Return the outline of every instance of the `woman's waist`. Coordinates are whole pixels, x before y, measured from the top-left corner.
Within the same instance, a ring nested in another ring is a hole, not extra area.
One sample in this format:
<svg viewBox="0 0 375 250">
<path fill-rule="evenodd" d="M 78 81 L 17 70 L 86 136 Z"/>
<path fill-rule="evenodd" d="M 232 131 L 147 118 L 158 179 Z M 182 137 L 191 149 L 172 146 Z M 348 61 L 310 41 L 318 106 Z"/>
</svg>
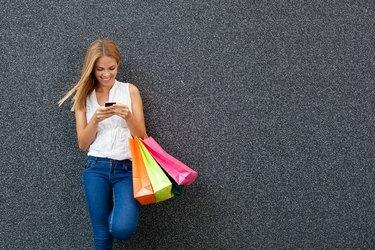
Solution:
<svg viewBox="0 0 375 250">
<path fill-rule="evenodd" d="M 89 148 L 88 155 L 98 157 L 105 158 L 109 158 L 118 160 L 127 159 L 131 158 L 130 148 L 129 147 L 128 140 L 126 137 L 126 140 L 114 141 L 101 141 L 96 140 L 91 144 Z"/>
<path fill-rule="evenodd" d="M 112 163 L 131 163 L 131 161 L 132 160 L 128 159 L 119 160 L 106 157 L 102 157 L 90 155 L 87 156 L 87 161 L 102 162 L 107 163 L 111 162 Z"/>
</svg>

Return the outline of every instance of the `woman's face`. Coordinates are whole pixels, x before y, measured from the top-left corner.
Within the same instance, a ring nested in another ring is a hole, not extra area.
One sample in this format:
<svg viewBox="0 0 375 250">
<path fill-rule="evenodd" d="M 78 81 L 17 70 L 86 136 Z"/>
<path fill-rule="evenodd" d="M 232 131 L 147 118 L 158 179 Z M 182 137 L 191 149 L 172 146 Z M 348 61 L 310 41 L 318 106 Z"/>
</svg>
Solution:
<svg viewBox="0 0 375 250">
<path fill-rule="evenodd" d="M 115 80 L 118 70 L 118 65 L 115 59 L 111 57 L 105 56 L 101 56 L 96 62 L 94 68 L 95 76 L 97 80 L 101 86 L 110 87 L 114 84 Z"/>
</svg>

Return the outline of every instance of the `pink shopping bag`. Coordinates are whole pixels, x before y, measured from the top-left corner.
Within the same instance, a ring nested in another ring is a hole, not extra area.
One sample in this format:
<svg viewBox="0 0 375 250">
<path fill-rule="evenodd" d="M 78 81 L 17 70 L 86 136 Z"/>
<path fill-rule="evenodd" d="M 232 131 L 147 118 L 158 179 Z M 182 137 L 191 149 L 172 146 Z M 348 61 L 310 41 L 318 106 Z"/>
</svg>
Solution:
<svg viewBox="0 0 375 250">
<path fill-rule="evenodd" d="M 148 137 L 142 141 L 149 151 L 154 158 L 160 165 L 175 181 L 179 185 L 189 185 L 194 182 L 198 175 L 198 173 L 186 165 L 167 153 L 152 137 Z"/>
</svg>

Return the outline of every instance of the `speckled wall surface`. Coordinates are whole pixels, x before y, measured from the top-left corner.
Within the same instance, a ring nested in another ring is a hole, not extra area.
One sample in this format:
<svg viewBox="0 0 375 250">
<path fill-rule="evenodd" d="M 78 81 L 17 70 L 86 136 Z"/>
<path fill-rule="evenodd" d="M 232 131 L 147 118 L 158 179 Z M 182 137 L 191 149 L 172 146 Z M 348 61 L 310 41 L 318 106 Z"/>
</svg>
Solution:
<svg viewBox="0 0 375 250">
<path fill-rule="evenodd" d="M 374 58 L 375 10 L 373 1 L 75 1 L 68 0 L 63 4 L 58 1 L 2 1 L 0 11 L 1 66 L 0 91 L 1 163 L 0 188 L 0 247 L 10 249 L 87 249 L 92 247 L 90 226 L 83 198 L 81 178 L 85 156 L 76 145 L 74 118 L 67 105 L 59 108 L 56 101 L 78 80 L 85 49 L 92 40 L 105 37 L 117 40 L 125 58 L 118 79 L 137 84 L 143 97 L 148 130 L 168 151 L 198 171 L 200 176 L 197 182 L 186 190 L 184 195 L 160 204 L 142 208 L 138 234 L 130 242 L 116 241 L 116 248 L 146 249 L 289 248 L 375 248 L 374 125 Z"/>
</svg>

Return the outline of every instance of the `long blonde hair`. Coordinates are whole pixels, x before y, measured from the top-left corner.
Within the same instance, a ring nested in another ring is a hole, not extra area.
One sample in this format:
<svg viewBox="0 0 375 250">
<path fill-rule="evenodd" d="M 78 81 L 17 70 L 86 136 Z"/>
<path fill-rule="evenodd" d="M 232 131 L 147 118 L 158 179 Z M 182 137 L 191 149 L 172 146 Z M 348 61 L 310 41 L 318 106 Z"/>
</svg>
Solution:
<svg viewBox="0 0 375 250">
<path fill-rule="evenodd" d="M 86 111 L 86 99 L 89 94 L 96 88 L 97 82 L 93 70 L 95 66 L 96 61 L 103 56 L 108 56 L 114 58 L 119 66 L 121 59 L 121 54 L 117 45 L 114 41 L 106 39 L 100 39 L 91 43 L 91 44 L 87 50 L 86 53 L 80 79 L 73 88 L 69 90 L 65 96 L 58 102 L 60 107 L 70 96 L 74 95 L 72 99 L 73 105 L 71 111 L 80 110 Z"/>
</svg>

